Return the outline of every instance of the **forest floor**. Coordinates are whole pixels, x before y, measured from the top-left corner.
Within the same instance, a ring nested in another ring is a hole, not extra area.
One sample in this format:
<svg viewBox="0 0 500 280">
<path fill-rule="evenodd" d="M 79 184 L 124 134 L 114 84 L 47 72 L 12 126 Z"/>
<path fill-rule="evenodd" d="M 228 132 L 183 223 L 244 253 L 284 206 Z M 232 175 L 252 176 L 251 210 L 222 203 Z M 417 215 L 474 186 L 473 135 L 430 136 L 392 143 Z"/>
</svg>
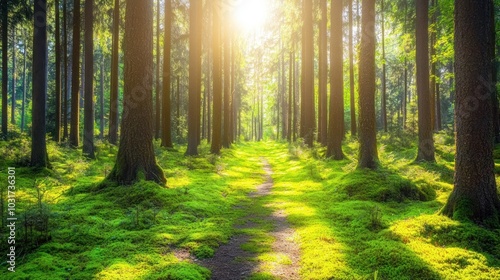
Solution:
<svg viewBox="0 0 500 280">
<path fill-rule="evenodd" d="M 218 156 L 210 155 L 207 143 L 200 146 L 200 157 L 185 157 L 183 145 L 174 150 L 164 150 L 155 141 L 155 156 L 167 175 L 167 187 L 143 181 L 133 185 L 102 188 L 101 183 L 113 166 L 117 148 L 104 142 L 98 143 L 97 161 L 84 160 L 79 150 L 49 142 L 50 170 L 33 170 L 25 166 L 29 155 L 29 141 L 25 135 L 0 144 L 0 159 L 1 181 L 8 166 L 16 166 L 16 210 L 18 218 L 16 273 L 8 273 L 6 262 L 1 260 L 0 279 L 175 279 L 179 280 L 220 279 L 500 279 L 500 231 L 487 229 L 473 224 L 454 221 L 438 214 L 453 187 L 454 149 L 452 134 L 436 134 L 436 164 L 416 164 L 413 160 L 416 154 L 415 138 L 405 135 L 379 135 L 380 169 L 373 171 L 356 169 L 358 145 L 356 139 L 346 141 L 344 148 L 346 159 L 339 161 L 324 159 L 325 148 L 308 149 L 301 145 L 275 142 L 238 143 Z M 500 186 L 500 146 L 495 150 L 497 182 Z M 2 253 L 7 249 L 7 242 L 0 242 Z M 2 240 L 6 240 L 6 230 L 2 229 Z"/>
<path fill-rule="evenodd" d="M 253 275 L 253 278 L 260 274 L 264 275 L 268 270 L 270 276 L 280 279 L 294 280 L 299 279 L 299 267 L 300 251 L 298 245 L 294 242 L 295 232 L 286 219 L 286 213 L 282 210 L 276 210 L 269 215 L 262 214 L 263 212 L 267 214 L 262 207 L 270 207 L 261 201 L 272 192 L 273 184 L 271 167 L 266 159 L 262 159 L 263 166 L 265 173 L 265 182 L 257 187 L 256 190 L 248 194 L 251 199 L 250 204 L 234 206 L 245 209 L 246 215 L 238 221 L 237 231 L 228 243 L 219 247 L 212 258 L 205 259 L 199 263 L 209 268 L 212 272 L 211 278 L 215 280 L 232 279 L 243 279 Z M 252 231 L 259 230 L 259 222 L 264 222 L 272 227 L 272 231 L 267 233 L 273 238 L 271 249 L 275 258 L 255 263 L 252 259 L 255 255 L 248 251 L 242 250 L 252 237 Z"/>
</svg>

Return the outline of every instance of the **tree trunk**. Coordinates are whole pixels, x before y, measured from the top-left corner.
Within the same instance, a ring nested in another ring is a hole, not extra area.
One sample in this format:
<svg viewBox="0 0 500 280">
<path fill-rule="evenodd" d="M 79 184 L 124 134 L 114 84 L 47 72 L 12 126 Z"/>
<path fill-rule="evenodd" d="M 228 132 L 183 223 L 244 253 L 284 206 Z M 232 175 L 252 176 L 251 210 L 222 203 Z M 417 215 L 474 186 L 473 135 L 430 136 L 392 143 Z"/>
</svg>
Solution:
<svg viewBox="0 0 500 280">
<path fill-rule="evenodd" d="M 22 97 L 21 118 L 21 132 L 24 132 L 25 124 L 26 99 L 27 95 L 27 83 L 26 79 L 27 65 L 27 36 L 25 32 L 23 34 L 24 39 L 23 46 L 23 93 Z"/>
<path fill-rule="evenodd" d="M 490 47 L 492 43 L 490 33 L 492 16 L 490 10 L 493 6 L 491 0 L 487 1 L 456 1 L 455 6 L 455 57 L 456 101 L 455 111 L 456 125 L 456 141 L 455 176 L 454 189 L 441 213 L 458 220 L 469 220 L 489 226 L 499 226 L 500 203 L 496 187 L 494 170 L 492 128 L 491 67 Z"/>
<path fill-rule="evenodd" d="M 430 97 L 430 106 L 431 114 L 430 112 L 432 131 L 437 131 L 438 130 L 436 110 L 437 103 L 436 102 L 436 62 L 433 60 L 436 54 L 436 50 L 435 46 L 436 42 L 436 32 L 435 27 L 429 31 L 430 35 L 430 67 L 431 65 L 430 74 L 430 85 L 429 89 Z M 431 24 L 434 25 L 436 24 L 436 16 L 437 10 L 435 9 L 431 16 Z M 431 0 L 431 7 L 435 7 L 437 9 L 437 5 L 436 0 Z"/>
<path fill-rule="evenodd" d="M 160 12 L 160 0 L 156 0 L 157 5 L 156 16 L 157 21 L 156 24 L 156 77 L 155 98 L 156 96 L 155 105 L 155 139 L 160 139 L 161 135 L 160 136 L 161 120 L 161 109 L 162 105 L 161 100 L 161 91 L 160 84 L 161 86 L 160 71 L 160 56 L 161 58 L 160 49 L 160 23 L 161 19 Z"/>
<path fill-rule="evenodd" d="M 355 95 L 354 66 L 354 62 L 353 39 L 353 19 L 352 2 L 355 0 L 348 0 L 349 4 L 349 62 L 349 69 L 350 91 L 350 104 L 351 126 L 351 135 L 356 137 L 357 133 L 356 111 L 355 104 Z"/>
<path fill-rule="evenodd" d="M 384 131 L 384 132 L 388 132 L 387 117 L 387 101 L 386 78 L 386 63 L 385 58 L 386 60 L 385 49 L 385 33 L 384 6 L 384 0 L 382 0 L 381 3 L 381 28 L 382 36 L 381 40 L 382 46 L 382 79 L 381 108 L 381 119 Z"/>
<path fill-rule="evenodd" d="M 79 103 L 80 77 L 79 73 L 80 73 L 80 26 L 81 19 L 80 14 L 80 0 L 74 0 L 73 17 L 73 38 L 72 79 L 71 106 L 71 115 L 70 138 L 70 142 L 71 146 L 75 147 L 79 147 Z"/>
<path fill-rule="evenodd" d="M 327 125 L 328 115 L 327 82 L 328 84 L 328 68 L 327 45 L 327 24 L 328 20 L 327 15 L 327 0 L 320 0 L 319 5 L 321 15 L 321 19 L 319 22 L 319 60 L 318 59 L 319 69 L 318 77 L 319 79 L 318 115 L 318 142 L 325 146 L 327 145 L 328 131 Z M 334 71 L 334 67 L 332 67 L 332 72 Z M 338 28 L 338 25 L 333 28 Z"/>
<path fill-rule="evenodd" d="M 68 39 L 67 16 L 67 1 L 63 0 L 63 59 L 63 74 L 64 78 L 62 94 L 63 94 L 63 106 L 62 110 L 63 130 L 63 140 L 67 139 L 69 135 L 68 128 L 68 98 L 69 86 L 68 79 L 69 81 L 68 68 Z"/>
<path fill-rule="evenodd" d="M 104 88 L 104 81 L 105 61 L 104 54 L 102 54 L 100 72 L 100 86 L 99 101 L 100 105 L 99 107 L 100 111 L 99 115 L 100 119 L 99 123 L 100 125 L 100 132 L 99 137 L 101 140 L 104 139 Z"/>
<path fill-rule="evenodd" d="M 34 20 L 33 45 L 33 70 L 32 116 L 32 132 L 31 155 L 31 166 L 38 168 L 44 168 L 49 166 L 46 143 L 46 111 L 47 89 L 47 67 L 48 63 L 47 26 L 47 0 L 39 0 L 34 5 L 34 14 L 37 15 Z"/>
<path fill-rule="evenodd" d="M 171 133 L 171 74 L 170 70 L 171 66 L 171 51 L 172 15 L 172 9 L 171 0 L 166 0 L 165 5 L 165 29 L 163 61 L 163 81 L 162 116 L 162 147 L 173 148 Z"/>
<path fill-rule="evenodd" d="M 61 58 L 60 25 L 59 0 L 55 0 L 55 61 L 55 75 L 56 73 L 55 82 L 55 97 L 56 105 L 55 103 L 56 108 L 55 117 L 55 126 L 54 141 L 59 143 L 61 139 L 61 119 L 62 115 L 61 110 L 62 101 L 61 84 Z"/>
<path fill-rule="evenodd" d="M 498 72 L 498 63 L 496 55 L 497 46 L 496 41 L 496 28 L 495 11 L 494 7 L 490 9 L 491 17 L 495 20 L 491 20 L 490 35 L 491 36 L 490 40 L 493 42 L 490 47 L 490 54 L 492 65 L 492 94 L 493 106 L 492 110 L 493 122 L 493 135 L 494 143 L 496 144 L 500 143 L 500 128 L 499 101 L 497 89 L 498 77 L 497 78 Z"/>
<path fill-rule="evenodd" d="M 94 132 L 95 107 L 93 98 L 94 96 L 94 68 L 93 70 L 94 62 L 94 49 L 93 45 L 94 41 L 93 30 L 93 0 L 85 0 L 85 38 L 84 42 L 85 46 L 85 73 L 84 102 L 84 119 L 83 152 L 84 155 L 91 159 L 95 159 Z"/>
<path fill-rule="evenodd" d="M 219 9 L 218 11 L 219 0 L 214 0 L 213 3 L 213 63 L 213 128 L 211 148 L 211 152 L 214 154 L 219 154 L 221 147 L 221 127 L 222 117 L 221 113 L 222 107 L 222 92 L 221 59 L 221 46 L 220 48 L 221 26 L 220 21 L 221 15 Z"/>
<path fill-rule="evenodd" d="M 177 80 L 176 95 L 176 123 L 177 137 L 179 140 L 181 136 L 180 127 L 180 78 L 181 77 L 177 76 Z"/>
<path fill-rule="evenodd" d="M 300 124 L 301 131 L 300 135 L 304 140 L 305 144 L 310 147 L 313 147 L 314 134 L 315 128 L 315 118 L 314 95 L 314 45 L 313 16 L 312 1 L 308 0 L 303 0 L 303 7 L 302 12 L 303 16 L 302 49 L 302 78 L 301 107 L 301 126 Z"/>
<path fill-rule="evenodd" d="M 8 0 L 3 0 L 2 3 L 2 135 L 5 140 L 7 138 L 8 126 L 8 64 L 8 33 Z"/>
<path fill-rule="evenodd" d="M 428 2 L 421 0 L 416 2 L 416 19 L 417 23 L 416 32 L 416 70 L 418 102 L 418 127 L 419 141 L 417 161 L 423 161 L 434 162 L 434 146 L 432 126 L 432 122 L 433 118 L 431 108 L 432 105 L 430 99 L 432 99 L 429 92 L 429 58 L 428 35 Z"/>
<path fill-rule="evenodd" d="M 116 145 L 118 140 L 118 130 L 119 114 L 118 99 L 119 85 L 118 81 L 119 69 L 119 37 L 120 17 L 120 13 L 119 9 L 120 5 L 120 0 L 114 0 L 113 19 L 112 42 L 112 54 L 110 84 L 110 95 L 109 130 L 109 142 L 114 145 Z"/>
<path fill-rule="evenodd" d="M 231 38 L 229 24 L 227 21 L 224 27 L 223 43 L 224 51 L 224 63 L 223 61 L 224 73 L 224 107 L 223 112 L 224 112 L 222 145 L 225 149 L 230 147 L 230 134 L 231 102 L 230 98 L 231 90 L 231 74 L 230 70 L 231 60 L 230 62 L 231 54 L 231 45 L 230 47 Z"/>
<path fill-rule="evenodd" d="M 331 27 L 330 57 L 331 61 L 331 75 L 330 79 L 331 83 L 330 88 L 330 111 L 329 115 L 330 119 L 329 123 L 327 157 L 330 157 L 336 160 L 340 160 L 344 158 L 342 150 L 343 129 L 344 117 L 344 104 L 343 97 L 344 93 L 343 76 L 343 47 L 342 14 L 342 1 L 332 0 L 331 11 L 331 18 L 332 22 Z"/>
<path fill-rule="evenodd" d="M 362 34 L 360 46 L 359 79 L 359 104 L 360 112 L 359 116 L 360 134 L 360 151 L 359 155 L 358 168 L 365 168 L 376 169 L 378 165 L 378 158 L 376 132 L 375 115 L 375 39 L 376 41 L 375 30 L 375 0 L 363 0 L 362 5 Z"/>
<path fill-rule="evenodd" d="M 152 94 L 154 73 L 153 66 L 153 28 L 152 24 L 153 12 L 153 4 L 151 0 L 127 0 L 126 5 L 124 45 L 124 92 L 123 115 L 119 147 L 116 163 L 107 179 L 122 184 L 131 184 L 141 179 L 152 181 L 162 184 L 167 183 L 162 169 L 156 164 L 153 142 L 153 98 Z"/>
<path fill-rule="evenodd" d="M 201 96 L 201 66 L 202 44 L 202 3 L 198 0 L 191 0 L 189 9 L 190 17 L 189 51 L 189 94 L 188 127 L 188 144 L 186 154 L 189 156 L 198 155 L 198 146 L 200 142 L 200 126 Z"/>
<path fill-rule="evenodd" d="M 13 46 L 12 53 L 12 88 L 11 119 L 11 124 L 14 125 L 16 124 L 15 114 L 17 99 L 17 77 L 16 56 L 16 30 L 14 26 L 13 31 L 13 36 L 12 34 L 13 41 L 12 48 Z"/>
<path fill-rule="evenodd" d="M 289 58 L 289 68 L 288 89 L 288 106 L 287 111 L 288 109 L 287 125 L 288 127 L 287 140 L 290 144 L 292 140 L 293 129 L 292 126 L 293 110 L 292 105 L 293 107 L 293 89 L 294 61 L 294 56 L 292 51 L 290 51 Z"/>
</svg>

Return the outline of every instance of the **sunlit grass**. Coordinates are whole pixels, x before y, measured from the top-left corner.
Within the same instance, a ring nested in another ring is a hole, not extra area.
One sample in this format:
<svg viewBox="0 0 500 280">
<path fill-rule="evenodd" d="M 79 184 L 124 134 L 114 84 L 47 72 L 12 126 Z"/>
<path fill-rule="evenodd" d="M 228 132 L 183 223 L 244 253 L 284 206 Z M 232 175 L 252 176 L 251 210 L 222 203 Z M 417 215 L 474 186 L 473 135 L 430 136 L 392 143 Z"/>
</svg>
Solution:
<svg viewBox="0 0 500 280">
<path fill-rule="evenodd" d="M 375 172 L 356 170 L 358 143 L 348 138 L 344 146 L 345 160 L 336 162 L 324 158 L 325 148 L 308 149 L 298 144 L 268 142 L 235 144 L 231 150 L 223 150 L 221 157 L 209 155 L 206 143 L 201 147 L 201 156 L 184 158 L 182 146 L 170 151 L 163 150 L 155 141 L 155 150 L 159 164 L 164 168 L 168 181 L 166 188 L 149 182 L 140 182 L 132 186 L 101 189 L 97 186 L 113 166 L 116 147 L 100 142 L 97 161 L 82 160 L 80 151 L 49 142 L 53 169 L 34 172 L 29 168 L 18 166 L 18 183 L 19 213 L 31 208 L 37 203 L 37 187 L 44 191 L 43 202 L 49 206 L 51 240 L 25 256 L 17 265 L 15 279 L 208 279 L 211 273 L 199 264 L 175 258 L 174 250 L 183 248 L 199 259 L 212 256 L 220 244 L 227 242 L 234 233 L 246 234 L 250 240 L 241 247 L 252 254 L 256 269 L 249 279 L 275 279 L 271 273 L 277 265 L 291 265 L 290 257 L 272 251 L 274 226 L 269 218 L 275 210 L 283 210 L 296 234 L 289 238 L 301 247 L 300 270 L 302 279 L 373 279 L 375 274 L 382 279 L 500 279 L 500 232 L 484 229 L 472 224 L 460 223 L 437 214 L 453 188 L 454 148 L 449 144 L 451 136 L 444 133 L 436 136 L 436 164 L 414 164 L 416 148 L 412 141 L 386 136 L 379 137 L 381 168 Z M 16 139 L 14 144 L 20 151 L 14 151 L 4 142 L 0 142 L 0 151 L 3 155 L 2 168 L 23 163 L 29 155 L 26 140 Z M 263 158 L 268 160 L 273 170 L 274 187 L 269 195 L 251 198 L 247 195 L 264 181 Z M 252 223 L 251 227 L 241 228 L 245 223 Z M 500 153 L 495 153 L 499 165 Z"/>
</svg>

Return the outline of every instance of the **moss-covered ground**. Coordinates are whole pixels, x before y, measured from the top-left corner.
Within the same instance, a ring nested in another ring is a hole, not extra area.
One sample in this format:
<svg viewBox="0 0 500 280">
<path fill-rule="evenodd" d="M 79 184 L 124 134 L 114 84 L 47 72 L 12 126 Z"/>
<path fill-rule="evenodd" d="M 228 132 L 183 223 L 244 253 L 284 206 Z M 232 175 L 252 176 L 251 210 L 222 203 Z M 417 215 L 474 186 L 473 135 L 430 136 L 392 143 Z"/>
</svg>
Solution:
<svg viewBox="0 0 500 280">
<path fill-rule="evenodd" d="M 436 214 L 446 201 L 453 184 L 454 150 L 451 136 L 440 134 L 436 136 L 437 164 L 414 164 L 416 149 L 414 142 L 403 137 L 381 136 L 379 143 L 380 169 L 376 171 L 356 170 L 357 142 L 349 139 L 344 146 L 346 160 L 336 161 L 324 159 L 324 148 L 307 149 L 297 144 L 269 142 L 235 144 L 232 149 L 224 150 L 221 157 L 210 155 L 206 144 L 202 145 L 199 157 L 184 157 L 185 147 L 165 151 L 156 142 L 156 156 L 167 177 L 167 187 L 141 181 L 135 185 L 103 188 L 99 185 L 113 166 L 116 148 L 105 143 L 98 143 L 97 161 L 84 160 L 80 151 L 49 142 L 49 152 L 52 169 L 35 171 L 23 166 L 29 157 L 29 142 L 23 138 L 0 143 L 0 177 L 5 179 L 7 166 L 16 166 L 17 208 L 19 218 L 18 247 L 15 273 L 8 272 L 5 260 L 1 261 L 0 279 L 209 279 L 210 271 L 195 262 L 179 259 L 174 254 L 178 249 L 188 250 L 198 258 L 211 257 L 219 244 L 227 242 L 232 235 L 243 232 L 249 236 L 249 241 L 242 248 L 253 253 L 258 271 L 251 279 L 273 279 L 270 273 L 273 262 L 288 263 L 272 252 L 272 225 L 264 217 L 279 209 L 287 213 L 289 222 L 296 231 L 296 240 L 301 250 L 300 274 L 303 279 L 500 279 L 500 231 L 455 221 Z M 247 195 L 264 181 L 261 158 L 266 158 L 272 166 L 274 185 L 271 194 L 253 200 Z M 496 173 L 500 174 L 500 152 L 496 151 Z M 252 223 L 253 227 L 240 229 L 244 223 Z M 5 253 L 7 243 L 2 241 L 0 247 Z M 40 223 L 45 217 L 47 224 Z"/>
</svg>

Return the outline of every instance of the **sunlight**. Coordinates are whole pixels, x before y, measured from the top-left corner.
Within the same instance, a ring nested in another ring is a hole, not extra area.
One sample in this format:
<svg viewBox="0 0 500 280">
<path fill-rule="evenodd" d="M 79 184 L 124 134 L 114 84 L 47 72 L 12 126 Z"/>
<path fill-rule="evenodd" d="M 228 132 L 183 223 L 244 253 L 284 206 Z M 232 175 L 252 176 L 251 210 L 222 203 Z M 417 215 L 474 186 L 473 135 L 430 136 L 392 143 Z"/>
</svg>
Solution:
<svg viewBox="0 0 500 280">
<path fill-rule="evenodd" d="M 270 4 L 271 1 L 267 0 L 238 0 L 235 6 L 235 10 L 233 14 L 234 18 L 239 26 L 246 31 L 252 31 L 256 30 L 260 28 L 265 24 L 269 14 Z"/>
</svg>

